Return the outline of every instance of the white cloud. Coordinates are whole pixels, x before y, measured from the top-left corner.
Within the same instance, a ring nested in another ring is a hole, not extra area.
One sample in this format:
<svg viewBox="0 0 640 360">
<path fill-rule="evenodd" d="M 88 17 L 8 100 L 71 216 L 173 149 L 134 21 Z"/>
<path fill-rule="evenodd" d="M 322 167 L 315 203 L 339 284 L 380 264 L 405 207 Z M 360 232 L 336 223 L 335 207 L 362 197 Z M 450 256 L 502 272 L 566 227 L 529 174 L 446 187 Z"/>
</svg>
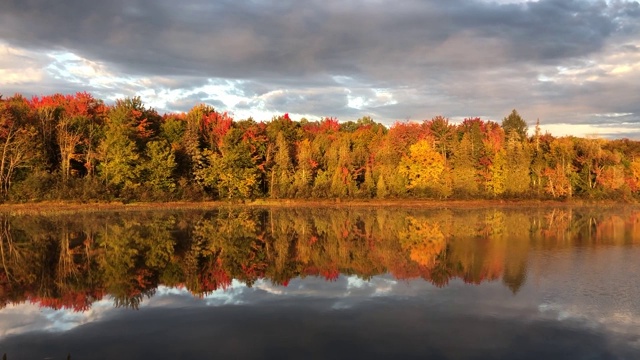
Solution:
<svg viewBox="0 0 640 360">
<path fill-rule="evenodd" d="M 0 86 L 18 85 L 34 83 L 43 81 L 45 76 L 42 67 L 45 57 L 33 51 L 11 46 L 4 42 L 0 41 Z"/>
<path fill-rule="evenodd" d="M 53 332 L 66 331 L 87 323 L 98 321 L 114 311 L 112 299 L 104 299 L 99 301 L 94 302 L 89 310 L 82 312 L 78 312 L 66 309 L 57 310 L 40 306 L 33 303 L 10 304 L 0 312 L 0 335 L 3 336 L 13 335 L 37 331 L 49 331 Z"/>
<path fill-rule="evenodd" d="M 640 124 L 630 123 L 632 124 L 622 124 L 614 126 L 608 125 L 576 124 L 561 123 L 557 124 L 541 124 L 540 126 L 542 133 L 548 132 L 557 137 L 564 136 L 589 137 L 623 137 L 627 134 L 632 133 L 637 133 L 640 129 Z"/>
</svg>

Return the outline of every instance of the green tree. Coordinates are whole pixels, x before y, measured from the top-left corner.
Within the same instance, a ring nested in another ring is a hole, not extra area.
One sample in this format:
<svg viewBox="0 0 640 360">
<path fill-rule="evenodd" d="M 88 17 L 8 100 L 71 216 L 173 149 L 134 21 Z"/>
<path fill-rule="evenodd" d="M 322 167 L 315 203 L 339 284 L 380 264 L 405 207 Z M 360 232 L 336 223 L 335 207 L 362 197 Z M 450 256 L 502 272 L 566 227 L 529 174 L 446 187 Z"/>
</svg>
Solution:
<svg viewBox="0 0 640 360">
<path fill-rule="evenodd" d="M 259 188 L 259 172 L 252 156 L 252 152 L 247 142 L 243 140 L 243 130 L 239 128 L 232 128 L 225 136 L 219 152 L 208 149 L 204 150 L 202 156 L 194 173 L 196 180 L 215 197 L 231 199 L 236 198 L 245 199 L 257 196 Z"/>
<path fill-rule="evenodd" d="M 117 189 L 130 188 L 134 188 L 139 185 L 140 167 L 140 155 L 137 140 L 138 127 L 139 123 L 138 118 L 141 114 L 142 106 L 138 99 L 127 99 L 122 101 L 118 101 L 115 106 L 110 110 L 105 128 L 103 141 L 100 144 L 98 150 L 100 161 L 98 168 L 100 176 L 107 185 L 113 186 Z"/>
<path fill-rule="evenodd" d="M 520 195 L 526 192 L 530 189 L 530 168 L 531 158 L 527 144 L 525 140 L 521 140 L 520 136 L 515 130 L 511 130 L 507 138 L 506 147 L 505 192 L 511 195 Z"/>
<path fill-rule="evenodd" d="M 173 176 L 176 166 L 174 153 L 168 143 L 164 140 L 147 142 L 144 161 L 140 165 L 139 171 L 144 185 L 149 187 L 157 193 L 172 192 L 175 190 L 176 186 Z"/>
<path fill-rule="evenodd" d="M 579 167 L 578 171 L 579 183 L 578 181 L 579 188 L 583 193 L 591 195 L 595 192 L 597 185 L 597 179 L 599 175 L 603 173 L 605 162 L 606 164 L 607 152 L 603 149 L 604 139 L 588 138 L 590 139 L 576 139 L 575 144 L 575 158 L 576 162 Z"/>
<path fill-rule="evenodd" d="M 182 142 L 186 131 L 186 121 L 182 119 L 175 116 L 170 116 L 165 118 L 160 127 L 160 136 L 166 140 L 170 144 L 178 144 Z"/>
<path fill-rule="evenodd" d="M 518 113 L 514 108 L 509 115 L 503 119 L 502 123 L 502 127 L 506 135 L 512 131 L 514 131 L 519 135 L 521 140 L 525 140 L 527 137 L 527 124 Z"/>
<path fill-rule="evenodd" d="M 292 190 L 293 165 L 291 159 L 291 149 L 282 131 L 277 133 L 275 145 L 276 149 L 274 165 L 271 169 L 271 177 L 270 196 L 274 198 L 287 198 L 291 196 Z"/>
<path fill-rule="evenodd" d="M 429 130 L 429 133 L 434 140 L 434 148 L 439 151 L 445 160 L 445 164 L 452 150 L 455 138 L 455 127 L 449 123 L 448 119 L 441 116 L 437 116 L 432 119 L 425 122 L 425 124 Z"/>
</svg>

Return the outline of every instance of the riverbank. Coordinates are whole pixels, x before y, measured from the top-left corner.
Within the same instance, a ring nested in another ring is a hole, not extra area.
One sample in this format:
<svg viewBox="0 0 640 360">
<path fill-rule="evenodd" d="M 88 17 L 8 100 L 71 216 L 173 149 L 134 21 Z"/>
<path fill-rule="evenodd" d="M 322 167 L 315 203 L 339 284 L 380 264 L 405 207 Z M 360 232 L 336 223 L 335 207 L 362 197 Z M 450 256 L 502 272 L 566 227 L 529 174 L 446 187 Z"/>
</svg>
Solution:
<svg viewBox="0 0 640 360">
<path fill-rule="evenodd" d="M 192 202 L 179 202 L 123 203 L 119 202 L 101 203 L 49 202 L 4 204 L 0 204 L 0 214 L 15 215 L 37 215 L 58 214 L 123 211 L 200 210 L 205 210 L 223 207 L 247 208 L 266 207 L 310 207 L 314 208 L 385 207 L 419 208 L 442 209 L 509 208 L 550 208 L 573 207 L 588 207 L 609 208 L 619 206 L 639 206 L 638 204 L 608 200 L 604 201 L 591 201 L 579 199 L 565 201 L 543 200 L 441 200 L 415 199 L 355 199 L 351 200 L 337 199 L 316 199 L 312 200 L 296 199 L 259 199 L 251 201 L 214 201 Z"/>
</svg>

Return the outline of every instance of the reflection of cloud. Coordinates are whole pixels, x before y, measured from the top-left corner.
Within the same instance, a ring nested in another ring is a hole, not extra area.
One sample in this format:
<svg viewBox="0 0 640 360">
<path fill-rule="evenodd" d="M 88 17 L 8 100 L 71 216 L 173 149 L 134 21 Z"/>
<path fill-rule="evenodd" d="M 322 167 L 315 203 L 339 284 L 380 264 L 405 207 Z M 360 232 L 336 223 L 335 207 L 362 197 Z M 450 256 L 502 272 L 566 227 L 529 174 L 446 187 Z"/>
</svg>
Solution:
<svg viewBox="0 0 640 360">
<path fill-rule="evenodd" d="M 628 334 L 640 339 L 640 308 L 637 300 L 640 296 L 640 287 L 636 278 L 628 275 L 639 270 L 637 260 L 640 256 L 640 248 L 615 247 L 607 248 L 602 248 L 569 252 L 539 253 L 531 258 L 529 264 L 535 269 L 532 281 L 540 298 L 538 308 L 540 316 L 564 322 L 577 322 L 584 327 L 601 329 L 612 334 Z M 618 270 L 612 270 L 612 264 L 622 264 Z M 531 293 L 533 285 L 528 285 L 525 293 Z M 624 267 L 625 271 L 620 270 Z"/>
<path fill-rule="evenodd" d="M 41 328 L 39 309 L 38 307 L 31 304 L 10 304 L 0 312 L 0 327 L 2 336 L 33 331 Z"/>
<path fill-rule="evenodd" d="M 625 339 L 625 343 L 640 350 L 640 317 L 638 313 L 622 310 L 606 310 L 594 313 L 592 310 L 580 305 L 573 304 L 551 303 L 544 303 L 539 306 L 540 316 L 539 318 L 546 319 L 550 318 L 560 323 L 568 323 L 581 328 L 593 331 L 601 331 L 613 338 L 620 338 Z"/>
<path fill-rule="evenodd" d="M 366 281 L 355 276 L 342 276 L 335 282 L 328 282 L 320 278 L 293 279 L 287 287 L 273 285 L 269 280 L 260 279 L 251 288 L 235 279 L 227 289 L 220 289 L 207 294 L 201 299 L 195 297 L 184 288 L 158 287 L 154 295 L 140 304 L 138 309 L 172 308 L 237 305 L 256 306 L 262 303 L 280 299 L 292 300 L 302 298 L 329 299 L 335 300 L 332 306 L 336 308 L 350 308 L 374 296 L 392 296 L 406 292 L 406 283 L 396 289 L 397 282 L 387 276 L 378 276 Z M 0 329 L 5 329 L 0 334 L 4 336 L 41 331 L 67 331 L 84 324 L 101 321 L 116 314 L 135 310 L 125 309 L 115 309 L 111 298 L 107 297 L 99 301 L 93 303 L 90 309 L 84 312 L 75 312 L 67 309 L 57 310 L 40 307 L 33 303 L 11 304 L 0 311 Z"/>
<path fill-rule="evenodd" d="M 32 303 L 13 304 L 8 306 L 0 311 L 0 335 L 5 336 L 38 331 L 48 331 L 53 332 L 66 331 L 77 327 L 84 324 L 98 321 L 108 316 L 113 309 L 113 301 L 110 299 L 104 299 L 93 303 L 89 310 L 82 312 L 77 312 L 66 309 L 56 310 L 49 308 L 44 308 Z"/>
<path fill-rule="evenodd" d="M 359 279 L 340 279 L 336 282 L 316 282 L 314 278 L 298 279 L 294 288 L 273 287 L 266 281 L 250 288 L 238 283 L 226 291 L 217 291 L 208 298 L 221 300 L 214 306 L 207 306 L 208 299 L 196 299 L 182 289 L 162 288 L 137 311 L 123 309 L 118 313 L 113 309 L 93 325 L 71 329 L 62 334 L 39 333 L 8 337 L 0 341 L 0 347 L 13 357 L 42 358 L 40 354 L 67 353 L 71 349 L 74 357 L 87 357 L 96 351 L 110 358 L 132 359 L 150 356 L 189 359 L 220 357 L 256 357 L 266 353 L 279 358 L 296 358 L 311 353 L 323 358 L 347 357 L 352 358 L 398 354 L 398 358 L 414 357 L 425 358 L 508 358 L 514 354 L 536 354 L 522 359 L 552 358 L 558 353 L 575 355 L 578 359 L 598 354 L 605 358 L 633 358 L 638 354 L 637 339 L 631 332 L 616 334 L 591 319 L 575 318 L 561 306 L 551 300 L 546 307 L 533 306 L 545 301 L 531 287 L 515 296 L 498 282 L 486 283 L 480 286 L 468 285 L 456 279 L 448 288 L 438 289 L 421 280 L 397 283 L 385 276 L 372 278 L 370 282 Z M 333 297 L 326 294 L 345 294 L 349 285 L 352 291 L 375 287 L 377 281 L 394 288 L 387 297 L 372 296 L 361 302 L 359 295 Z M 317 290 L 326 288 L 325 296 L 316 297 L 303 295 L 305 284 Z M 231 297 L 250 299 L 239 306 L 230 306 L 222 304 Z M 412 296 L 406 296 L 406 288 L 411 288 Z M 117 342 L 120 353 L 112 349 Z M 170 303 L 156 298 L 171 298 Z M 349 344 L 337 349 L 334 344 Z"/>
<path fill-rule="evenodd" d="M 247 289 L 246 285 L 234 279 L 231 284 L 227 289 L 222 290 L 218 290 L 204 296 L 203 300 L 207 306 L 235 305 L 243 304 L 242 296 Z"/>
<path fill-rule="evenodd" d="M 308 307 L 314 312 L 329 312 L 338 311 L 345 314 L 399 312 L 406 307 L 458 318 L 479 318 L 488 323 L 488 331 L 497 322 L 510 323 L 514 321 L 529 326 L 534 323 L 548 323 L 560 328 L 566 327 L 578 329 L 587 333 L 600 332 L 612 338 L 623 338 L 625 346 L 635 346 L 640 335 L 640 319 L 634 292 L 639 288 L 631 286 L 632 279 L 611 278 L 609 284 L 601 284 L 589 278 L 579 280 L 584 271 L 581 267 L 557 268 L 573 264 L 570 257 L 576 255 L 569 252 L 561 254 L 554 253 L 552 264 L 541 263 L 540 254 L 529 261 L 536 276 L 515 295 L 499 282 L 486 282 L 479 286 L 464 284 L 462 280 L 453 279 L 446 288 L 437 288 L 421 279 L 398 281 L 389 275 L 375 276 L 369 279 L 342 275 L 332 283 L 318 277 L 293 278 L 287 286 L 276 285 L 265 279 L 258 280 L 250 287 L 236 280 L 226 289 L 214 291 L 201 298 L 195 297 L 184 288 L 158 287 L 155 295 L 141 303 L 138 312 L 143 313 L 157 311 L 168 314 L 196 314 L 208 311 L 226 312 L 230 309 L 240 307 L 248 312 L 261 314 L 261 309 L 277 313 L 284 307 Z M 135 309 L 114 309 L 112 300 L 107 298 L 93 304 L 90 310 L 84 313 L 40 308 L 32 304 L 11 305 L 0 311 L 0 327 L 3 337 L 40 331 L 66 332 L 91 323 L 106 324 L 115 320 L 125 323 Z M 598 250 L 598 256 L 587 254 L 583 265 L 591 267 L 595 274 L 602 273 L 604 264 L 627 264 L 639 254 L 640 249 L 623 249 Z M 554 275 L 540 277 L 539 268 Z M 619 289 L 628 287 L 630 291 L 620 294 Z M 590 289 L 588 298 L 584 294 L 584 289 Z"/>
</svg>

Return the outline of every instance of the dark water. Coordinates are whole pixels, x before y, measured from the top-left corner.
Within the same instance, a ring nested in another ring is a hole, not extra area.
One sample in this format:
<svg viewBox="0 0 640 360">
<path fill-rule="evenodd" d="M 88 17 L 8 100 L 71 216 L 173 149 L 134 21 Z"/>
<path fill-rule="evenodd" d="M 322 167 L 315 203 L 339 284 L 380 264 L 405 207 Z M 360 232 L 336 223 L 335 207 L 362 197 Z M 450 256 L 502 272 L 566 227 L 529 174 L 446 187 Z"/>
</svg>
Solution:
<svg viewBox="0 0 640 360">
<path fill-rule="evenodd" d="M 0 281 L 0 354 L 14 359 L 107 359 L 309 358 L 534 359 L 640 359 L 640 211 L 629 207 L 615 210 L 582 209 L 499 209 L 461 210 L 359 209 L 221 209 L 205 212 L 168 212 L 77 215 L 70 217 L 0 217 L 1 256 Z"/>
</svg>

